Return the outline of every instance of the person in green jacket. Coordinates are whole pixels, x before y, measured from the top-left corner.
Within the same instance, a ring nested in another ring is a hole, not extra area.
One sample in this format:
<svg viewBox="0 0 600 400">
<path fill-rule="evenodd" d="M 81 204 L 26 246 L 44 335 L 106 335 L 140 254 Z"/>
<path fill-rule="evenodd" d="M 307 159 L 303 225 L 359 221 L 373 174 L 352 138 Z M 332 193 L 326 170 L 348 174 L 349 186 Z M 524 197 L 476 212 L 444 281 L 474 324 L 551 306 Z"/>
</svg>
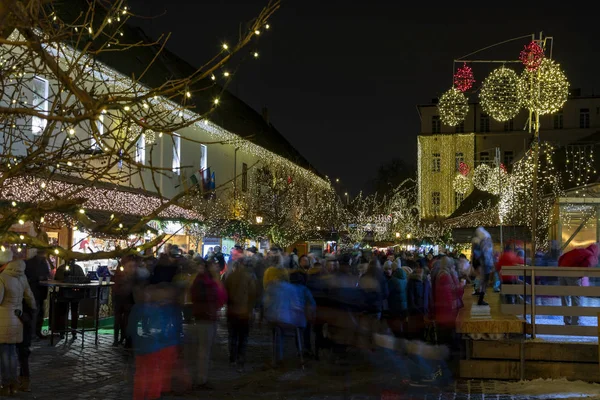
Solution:
<svg viewBox="0 0 600 400">
<path fill-rule="evenodd" d="M 397 337 L 401 337 L 406 328 L 406 322 L 408 305 L 407 302 L 407 279 L 406 274 L 402 268 L 398 268 L 393 272 L 393 263 L 389 261 L 384 264 L 384 273 L 386 277 L 389 291 L 388 302 L 388 324 L 393 333 Z"/>
</svg>

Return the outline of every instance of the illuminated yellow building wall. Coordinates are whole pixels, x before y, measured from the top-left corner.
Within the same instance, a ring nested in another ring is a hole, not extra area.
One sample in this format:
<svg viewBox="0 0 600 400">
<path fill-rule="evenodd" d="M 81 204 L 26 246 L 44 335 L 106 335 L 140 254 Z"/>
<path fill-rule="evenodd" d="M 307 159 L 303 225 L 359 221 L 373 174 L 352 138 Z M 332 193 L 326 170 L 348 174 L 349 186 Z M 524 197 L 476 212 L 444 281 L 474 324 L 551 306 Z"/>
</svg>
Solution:
<svg viewBox="0 0 600 400">
<path fill-rule="evenodd" d="M 457 173 L 458 162 L 463 161 L 472 169 L 474 168 L 475 134 L 469 134 L 445 134 L 423 135 L 418 136 L 418 178 L 420 213 L 422 219 L 440 219 L 448 216 L 459 206 L 461 198 L 456 195 L 453 186 L 453 181 Z M 466 198 L 471 192 L 467 192 L 462 198 Z"/>
</svg>

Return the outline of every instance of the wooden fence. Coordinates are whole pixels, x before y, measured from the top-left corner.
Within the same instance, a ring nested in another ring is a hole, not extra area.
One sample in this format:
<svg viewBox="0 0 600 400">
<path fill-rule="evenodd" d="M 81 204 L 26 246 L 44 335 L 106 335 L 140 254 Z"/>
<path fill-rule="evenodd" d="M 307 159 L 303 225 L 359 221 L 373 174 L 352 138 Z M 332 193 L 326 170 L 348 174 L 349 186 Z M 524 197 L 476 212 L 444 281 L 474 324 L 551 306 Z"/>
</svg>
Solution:
<svg viewBox="0 0 600 400">
<path fill-rule="evenodd" d="M 519 276 L 519 283 L 511 284 L 502 284 L 501 293 L 503 297 L 502 312 L 506 314 L 529 316 L 530 320 L 528 331 L 534 339 L 537 335 L 598 336 L 598 323 L 592 326 L 572 325 L 564 325 L 562 318 L 559 324 L 536 324 L 536 316 L 558 316 L 597 317 L 600 312 L 600 306 L 569 306 L 557 305 L 536 305 L 536 297 L 541 296 L 562 297 L 569 296 L 592 297 L 600 297 L 600 286 L 576 286 L 550 285 L 535 283 L 538 278 L 550 277 L 561 278 L 559 277 L 578 278 L 586 277 L 595 278 L 600 278 L 600 268 L 543 267 L 513 266 L 502 268 L 502 276 Z M 521 299 L 521 304 L 508 304 L 503 300 L 511 297 Z"/>
</svg>

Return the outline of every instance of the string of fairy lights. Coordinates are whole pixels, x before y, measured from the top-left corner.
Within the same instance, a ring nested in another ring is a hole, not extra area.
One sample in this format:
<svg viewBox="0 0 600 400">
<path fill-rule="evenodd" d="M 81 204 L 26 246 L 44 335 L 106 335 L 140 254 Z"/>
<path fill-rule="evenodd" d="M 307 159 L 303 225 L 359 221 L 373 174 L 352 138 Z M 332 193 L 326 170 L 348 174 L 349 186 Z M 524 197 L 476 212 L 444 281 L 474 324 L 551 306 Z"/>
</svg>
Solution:
<svg viewBox="0 0 600 400">
<path fill-rule="evenodd" d="M 238 150 L 249 154 L 264 162 L 289 170 L 296 184 L 307 182 L 306 188 L 312 191 L 316 186 L 322 190 L 331 190 L 331 182 L 297 163 L 256 144 L 215 124 L 205 117 L 193 111 L 188 103 L 193 97 L 193 90 L 186 87 L 181 94 L 182 102 L 174 100 L 175 96 L 168 98 L 155 94 L 154 89 L 145 86 L 113 69 L 92 57 L 77 50 L 66 43 L 44 43 L 44 48 L 62 67 L 77 67 L 69 70 L 86 75 L 95 82 L 103 82 L 103 87 L 94 91 L 98 95 L 115 92 L 120 94 L 120 104 L 113 104 L 102 111 L 102 124 L 106 127 L 116 124 L 122 127 L 124 136 L 130 143 L 143 135 L 146 144 L 151 144 L 164 135 L 173 135 L 172 131 L 165 129 L 150 129 L 157 121 L 151 119 L 154 113 L 170 114 L 169 124 L 187 125 L 194 134 L 190 135 L 192 141 L 199 131 L 206 137 L 234 146 Z M 141 216 L 151 214 L 167 200 L 151 195 L 95 187 L 83 188 L 76 184 L 28 176 L 8 179 L 4 184 L 6 189 L 1 198 L 16 203 L 54 200 L 74 196 L 83 198 L 79 211 L 84 215 L 89 209 Z M 203 220 L 203 216 L 194 211 L 175 205 L 171 205 L 158 214 L 158 218 Z M 53 21 L 60 23 L 77 33 L 86 31 L 92 36 L 100 33 L 90 24 L 64 24 L 56 14 L 49 14 Z M 122 23 L 121 19 L 130 15 L 130 11 L 126 7 L 106 16 L 106 24 Z M 67 140 L 74 138 L 83 127 L 78 124 L 60 127 L 60 131 L 67 135 Z M 40 222 L 55 223 L 64 220 L 62 213 L 47 213 Z M 12 74 L 17 74 L 21 77 L 27 74 L 25 64 L 9 65 Z M 106 150 L 113 144 L 104 137 L 93 135 L 99 147 Z M 16 47 L 26 40 L 15 30 L 8 39 Z M 221 53 L 228 55 L 235 49 L 226 43 L 221 43 Z M 272 27 L 266 23 L 252 33 L 256 37 Z M 218 96 L 211 100 L 211 109 L 217 108 L 222 102 Z M 231 71 L 221 70 L 223 79 L 228 82 L 233 75 Z M 65 163 L 72 168 L 76 162 L 86 162 L 78 158 Z M 254 50 L 250 53 L 254 59 L 259 58 L 259 53 Z M 186 139 L 185 129 L 177 133 Z M 108 46 L 124 43 L 108 41 Z M 123 31 L 118 31 L 118 37 L 123 37 Z M 210 78 L 216 82 L 216 73 Z"/>
</svg>

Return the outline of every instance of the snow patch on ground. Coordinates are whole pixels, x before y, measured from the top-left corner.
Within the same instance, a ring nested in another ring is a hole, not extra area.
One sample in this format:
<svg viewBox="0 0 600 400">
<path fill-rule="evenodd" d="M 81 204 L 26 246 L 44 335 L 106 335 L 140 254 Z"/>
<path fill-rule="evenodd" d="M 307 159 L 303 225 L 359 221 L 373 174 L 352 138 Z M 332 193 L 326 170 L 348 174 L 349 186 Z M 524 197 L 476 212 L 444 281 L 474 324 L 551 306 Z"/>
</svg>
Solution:
<svg viewBox="0 0 600 400">
<path fill-rule="evenodd" d="M 530 381 L 526 381 L 505 383 L 498 383 L 498 389 L 508 394 L 515 395 L 527 395 L 536 396 L 536 399 L 561 399 L 584 398 L 589 398 L 600 399 L 600 385 L 581 381 L 570 381 L 564 379 L 538 379 Z"/>
</svg>

